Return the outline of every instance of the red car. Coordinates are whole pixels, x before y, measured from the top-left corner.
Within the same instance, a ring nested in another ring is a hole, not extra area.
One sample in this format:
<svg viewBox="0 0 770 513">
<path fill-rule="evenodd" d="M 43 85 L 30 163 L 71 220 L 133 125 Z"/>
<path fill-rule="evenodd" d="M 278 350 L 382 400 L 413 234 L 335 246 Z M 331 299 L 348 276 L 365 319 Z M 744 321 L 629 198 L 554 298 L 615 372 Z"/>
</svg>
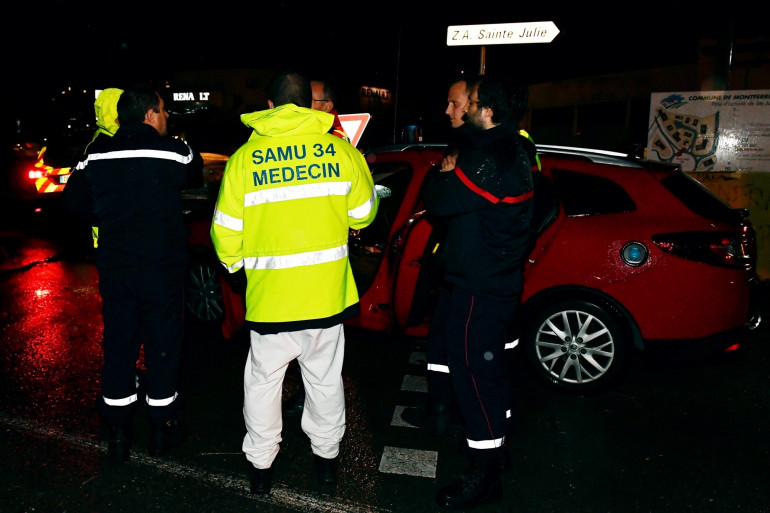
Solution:
<svg viewBox="0 0 770 513">
<path fill-rule="evenodd" d="M 757 283 L 755 234 L 745 209 L 732 209 L 678 167 L 609 152 L 538 145 L 542 170 L 535 173 L 536 209 L 531 252 L 526 266 L 522 302 L 512 335 L 537 376 L 557 389 L 582 393 L 603 389 L 620 375 L 628 357 L 641 351 L 662 351 L 667 355 L 707 354 L 737 349 L 747 342 L 761 319 L 751 300 Z M 443 146 L 421 144 L 388 147 L 366 154 L 381 199 L 378 217 L 368 228 L 350 234 L 350 257 L 360 294 L 362 313 L 347 323 L 363 328 L 426 337 L 432 307 L 440 286 L 439 242 L 435 236 L 419 195 L 426 172 L 443 158 Z M 225 335 L 231 335 L 242 325 L 242 301 L 222 282 L 217 284 L 234 310 L 223 307 Z M 210 218 L 200 222 L 207 242 Z"/>
</svg>

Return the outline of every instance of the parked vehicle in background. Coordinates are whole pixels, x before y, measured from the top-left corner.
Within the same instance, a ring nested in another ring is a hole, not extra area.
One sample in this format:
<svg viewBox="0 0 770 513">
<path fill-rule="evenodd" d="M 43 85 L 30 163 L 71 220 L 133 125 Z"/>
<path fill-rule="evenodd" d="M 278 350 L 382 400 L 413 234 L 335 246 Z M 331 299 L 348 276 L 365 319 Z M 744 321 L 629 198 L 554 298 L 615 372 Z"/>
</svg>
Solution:
<svg viewBox="0 0 770 513">
<path fill-rule="evenodd" d="M 564 391 L 582 393 L 607 389 L 621 374 L 629 358 L 642 352 L 660 352 L 667 356 L 689 357 L 736 350 L 745 345 L 761 320 L 751 298 L 757 283 L 755 234 L 746 210 L 731 208 L 678 167 L 605 151 L 539 145 L 542 172 L 535 172 L 535 218 L 521 306 L 511 334 L 536 376 L 548 385 Z M 350 232 L 349 253 L 361 299 L 361 314 L 346 323 L 357 327 L 424 337 L 441 280 L 440 245 L 418 193 L 427 172 L 443 158 L 443 146 L 418 144 L 384 147 L 366 155 L 382 199 L 376 221 L 364 230 Z M 242 311 L 230 311 L 223 305 L 243 302 L 221 283 L 223 333 L 232 336 L 242 324 Z M 192 230 L 208 235 L 211 214 Z"/>
</svg>

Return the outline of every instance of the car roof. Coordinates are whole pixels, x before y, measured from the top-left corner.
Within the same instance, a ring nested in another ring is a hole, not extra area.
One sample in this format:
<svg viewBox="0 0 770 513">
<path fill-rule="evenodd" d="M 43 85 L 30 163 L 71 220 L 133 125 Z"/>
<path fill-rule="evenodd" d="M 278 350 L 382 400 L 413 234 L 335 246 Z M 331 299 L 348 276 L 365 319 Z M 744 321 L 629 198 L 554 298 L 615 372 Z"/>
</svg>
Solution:
<svg viewBox="0 0 770 513">
<path fill-rule="evenodd" d="M 626 154 L 619 152 L 596 149 L 564 146 L 536 144 L 538 152 L 542 157 L 548 155 L 581 157 L 596 163 L 610 164 L 625 167 L 644 167 L 641 160 L 633 154 Z M 435 143 L 414 142 L 410 143 L 405 143 L 389 145 L 375 148 L 367 153 L 369 154 L 388 153 L 400 152 L 414 150 L 442 150 L 446 148 L 447 143 Z"/>
</svg>

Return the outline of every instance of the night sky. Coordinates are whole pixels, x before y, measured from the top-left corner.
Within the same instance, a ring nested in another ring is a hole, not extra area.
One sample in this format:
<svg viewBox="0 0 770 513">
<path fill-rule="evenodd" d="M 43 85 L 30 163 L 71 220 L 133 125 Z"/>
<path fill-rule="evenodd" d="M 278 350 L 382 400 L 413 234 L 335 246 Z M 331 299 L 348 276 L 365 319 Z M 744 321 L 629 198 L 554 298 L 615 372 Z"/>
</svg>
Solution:
<svg viewBox="0 0 770 513">
<path fill-rule="evenodd" d="M 68 86 L 89 89 L 149 79 L 161 80 L 174 70 L 234 68 L 301 68 L 312 74 L 325 76 L 339 84 L 354 83 L 397 89 L 404 106 L 431 103 L 442 117 L 448 78 L 462 70 L 477 74 L 481 64 L 481 46 L 447 47 L 446 28 L 452 25 L 553 21 L 561 31 L 553 42 L 524 45 L 489 45 L 486 51 L 486 72 L 508 71 L 532 83 L 694 62 L 699 38 L 757 37 L 767 31 L 753 2 L 668 2 L 663 6 L 621 4 L 601 1 L 569 7 L 550 5 L 519 6 L 514 3 L 468 2 L 464 9 L 451 2 L 300 2 L 237 2 L 222 0 L 200 7 L 192 3 L 140 1 L 105 4 L 88 0 L 81 2 L 44 2 L 33 6 L 16 4 L 2 9 L 13 27 L 0 35 L 4 72 L 3 117 L 21 112 Z"/>
</svg>

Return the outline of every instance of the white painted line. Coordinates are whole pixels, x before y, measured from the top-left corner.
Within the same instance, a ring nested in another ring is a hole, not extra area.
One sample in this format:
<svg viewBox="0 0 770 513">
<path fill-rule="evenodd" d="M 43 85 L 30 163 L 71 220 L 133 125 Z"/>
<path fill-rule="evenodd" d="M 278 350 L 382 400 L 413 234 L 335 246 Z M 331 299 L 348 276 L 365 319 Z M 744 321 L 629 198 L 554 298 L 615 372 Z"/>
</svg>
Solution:
<svg viewBox="0 0 770 513">
<path fill-rule="evenodd" d="M 413 351 L 410 356 L 409 360 L 409 364 L 417 365 L 422 366 L 427 366 L 427 357 L 426 352 L 422 351 Z"/>
<path fill-rule="evenodd" d="M 427 376 L 422 376 L 406 375 L 402 382 L 401 390 L 403 391 L 422 392 L 427 393 L 428 388 L 427 383 Z"/>
<path fill-rule="evenodd" d="M 439 452 L 400 448 L 385 446 L 380 464 L 379 471 L 385 473 L 402 474 L 419 477 L 436 478 L 437 457 Z"/>
<path fill-rule="evenodd" d="M 195 480 L 204 485 L 226 489 L 230 492 L 253 500 L 260 503 L 269 504 L 309 513 L 326 513 L 330 512 L 351 513 L 392 513 L 388 510 L 339 498 L 330 499 L 319 496 L 301 492 L 276 482 L 269 496 L 256 496 L 250 493 L 248 479 L 222 473 L 207 472 L 194 467 L 166 459 L 149 457 L 145 451 L 132 450 L 130 458 L 124 465 L 140 464 L 174 476 Z M 68 433 L 24 419 L 9 417 L 5 412 L 0 412 L 0 425 L 28 433 L 65 442 L 70 445 L 85 450 L 97 450 L 107 453 L 106 444 L 94 441 L 84 437 Z"/>
<path fill-rule="evenodd" d="M 408 407 L 397 405 L 395 408 L 394 414 L 391 421 L 392 426 L 412 428 L 417 428 L 417 427 L 405 421 L 401 418 L 401 414 L 404 410 L 408 408 Z"/>
</svg>

